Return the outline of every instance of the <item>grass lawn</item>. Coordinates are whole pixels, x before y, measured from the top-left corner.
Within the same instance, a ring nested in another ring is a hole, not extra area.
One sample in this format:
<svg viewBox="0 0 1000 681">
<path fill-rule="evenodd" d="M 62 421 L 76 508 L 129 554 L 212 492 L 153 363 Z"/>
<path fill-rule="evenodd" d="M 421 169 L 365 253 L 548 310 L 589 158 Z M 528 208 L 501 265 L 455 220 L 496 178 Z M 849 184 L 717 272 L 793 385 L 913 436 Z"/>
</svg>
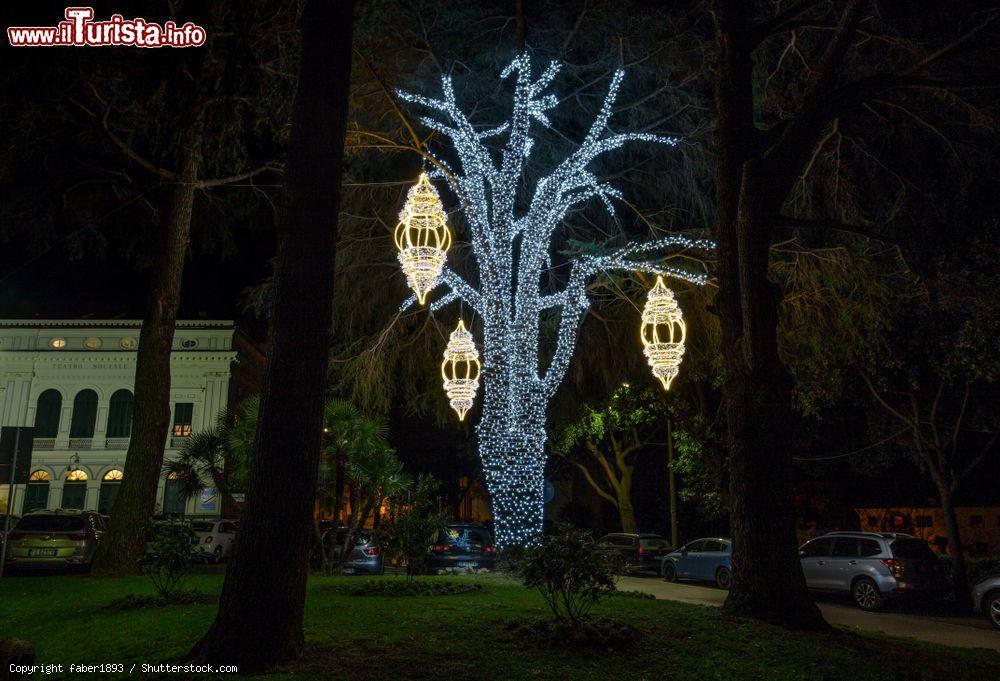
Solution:
<svg viewBox="0 0 1000 681">
<path fill-rule="evenodd" d="M 663 601 L 615 597 L 599 606 L 596 613 L 629 622 L 647 632 L 643 641 L 634 648 L 620 651 L 570 649 L 521 639 L 504 625 L 511 620 L 544 617 L 547 613 L 541 597 L 515 583 L 497 578 L 476 578 L 485 588 L 471 594 L 423 597 L 350 596 L 337 588 L 355 578 L 313 577 L 310 582 L 306 613 L 307 654 L 301 661 L 266 678 L 275 679 L 727 679 L 908 679 L 1000 679 L 1000 655 L 991 651 L 971 651 L 837 631 L 821 635 L 798 634 L 753 622 L 728 619 L 718 609 Z M 151 663 L 177 660 L 204 631 L 215 614 L 216 605 L 176 605 L 157 609 L 109 610 L 104 606 L 120 595 L 153 593 L 146 578 L 112 579 L 61 576 L 0 579 L 0 640 L 13 633 L 35 644 L 39 663 L 98 663 L 102 662 Z M 222 576 L 201 574 L 191 579 L 191 586 L 206 592 L 219 593 Z"/>
</svg>

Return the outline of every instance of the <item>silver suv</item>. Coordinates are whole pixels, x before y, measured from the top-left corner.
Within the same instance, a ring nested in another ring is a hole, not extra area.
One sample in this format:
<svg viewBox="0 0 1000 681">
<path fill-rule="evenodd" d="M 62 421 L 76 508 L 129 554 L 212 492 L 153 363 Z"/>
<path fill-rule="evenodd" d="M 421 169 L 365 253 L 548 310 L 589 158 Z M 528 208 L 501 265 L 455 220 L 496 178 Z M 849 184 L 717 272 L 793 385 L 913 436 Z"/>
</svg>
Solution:
<svg viewBox="0 0 1000 681">
<path fill-rule="evenodd" d="M 887 599 L 919 594 L 936 595 L 947 592 L 948 585 L 941 562 L 925 542 L 908 534 L 856 532 L 832 532 L 810 541 L 800 547 L 800 558 L 807 585 L 812 591 L 850 594 L 855 604 L 865 610 L 879 610 Z"/>
<path fill-rule="evenodd" d="M 995 575 L 984 579 L 975 585 L 972 592 L 973 604 L 975 612 L 984 614 L 994 627 L 1000 629 L 1000 575 Z"/>
</svg>

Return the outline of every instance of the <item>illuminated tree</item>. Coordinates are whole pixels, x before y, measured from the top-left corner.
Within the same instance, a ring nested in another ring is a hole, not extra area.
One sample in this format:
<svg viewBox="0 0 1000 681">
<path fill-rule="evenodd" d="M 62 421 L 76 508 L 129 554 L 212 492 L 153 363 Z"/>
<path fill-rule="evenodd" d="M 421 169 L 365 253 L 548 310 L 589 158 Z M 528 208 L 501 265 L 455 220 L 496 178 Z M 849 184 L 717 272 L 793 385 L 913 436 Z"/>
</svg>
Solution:
<svg viewBox="0 0 1000 681">
<path fill-rule="evenodd" d="M 578 147 L 548 175 L 538 180 L 523 210 L 520 203 L 525 164 L 533 149 L 532 125 L 550 126 L 546 112 L 557 104 L 556 96 L 544 93 L 561 67 L 554 61 L 534 80 L 527 55 L 518 56 L 502 73 L 500 78 L 515 77 L 513 111 L 508 122 L 488 128 L 476 127 L 458 105 L 450 77 L 442 77 L 442 99 L 399 92 L 404 100 L 437 112 L 440 118 L 424 116 L 419 121 L 451 141 L 457 157 L 457 165 L 427 153 L 436 171 L 460 202 L 479 275 L 478 287 L 445 265 L 439 281 L 448 291 L 431 303 L 432 311 L 459 300 L 476 312 L 482 324 L 482 380 L 484 391 L 482 417 L 477 427 L 480 454 L 493 505 L 498 545 L 528 544 L 542 529 L 542 502 L 547 407 L 563 378 L 575 348 L 578 328 L 589 305 L 586 287 L 598 273 L 619 270 L 674 276 L 701 285 L 706 277 L 643 259 L 648 253 L 673 248 L 712 248 L 712 243 L 675 234 L 644 243 L 632 243 L 606 254 L 577 257 L 560 291 L 547 291 L 543 286 L 552 267 L 552 243 L 573 209 L 596 197 L 612 212 L 611 198 L 620 198 L 619 192 L 587 168 L 599 156 L 632 141 L 676 146 L 678 139 L 645 133 L 609 133 L 607 126 L 624 72 L 616 71 L 601 108 Z M 540 350 L 544 314 L 552 309 L 559 313 L 554 352 L 546 363 Z M 507 138 L 497 153 L 489 147 L 489 139 Z M 403 304 L 404 309 L 417 302 L 416 294 Z"/>
</svg>

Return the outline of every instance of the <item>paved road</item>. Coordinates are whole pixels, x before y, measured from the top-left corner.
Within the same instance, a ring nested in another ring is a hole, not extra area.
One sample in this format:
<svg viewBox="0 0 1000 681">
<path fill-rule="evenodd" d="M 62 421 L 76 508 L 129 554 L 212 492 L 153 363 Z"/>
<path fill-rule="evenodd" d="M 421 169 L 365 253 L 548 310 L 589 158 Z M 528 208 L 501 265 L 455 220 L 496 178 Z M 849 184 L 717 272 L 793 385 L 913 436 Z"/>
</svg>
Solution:
<svg viewBox="0 0 1000 681">
<path fill-rule="evenodd" d="M 970 648 L 985 648 L 1000 651 L 1000 631 L 994 630 L 985 619 L 969 617 L 951 617 L 890 612 L 869 613 L 849 605 L 827 602 L 818 602 L 819 607 L 829 623 L 843 627 L 880 632 L 891 635 L 946 645 Z M 702 605 L 722 606 L 727 592 L 715 588 L 686 583 L 670 583 L 655 577 L 631 576 L 620 578 L 618 587 L 624 590 L 635 590 L 651 593 L 657 598 Z"/>
</svg>

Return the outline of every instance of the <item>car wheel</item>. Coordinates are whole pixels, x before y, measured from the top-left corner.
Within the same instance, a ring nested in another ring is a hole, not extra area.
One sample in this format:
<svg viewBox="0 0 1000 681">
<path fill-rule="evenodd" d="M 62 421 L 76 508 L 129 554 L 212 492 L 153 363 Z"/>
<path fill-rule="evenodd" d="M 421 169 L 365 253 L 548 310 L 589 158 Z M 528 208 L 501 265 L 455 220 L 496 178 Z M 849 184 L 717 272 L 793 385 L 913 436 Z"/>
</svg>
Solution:
<svg viewBox="0 0 1000 681">
<path fill-rule="evenodd" d="M 860 578 L 854 582 L 852 589 L 852 596 L 855 603 L 859 608 L 868 611 L 876 611 L 881 609 L 883 601 L 881 593 L 874 581 L 868 578 Z"/>
<path fill-rule="evenodd" d="M 984 605 L 984 612 L 986 613 L 987 617 L 994 627 L 1000 629 L 1000 591 L 996 591 L 987 595 Z"/>
<path fill-rule="evenodd" d="M 721 567 L 716 571 L 715 581 L 718 588 L 725 590 L 729 590 L 732 582 L 732 573 L 730 569 L 726 567 Z"/>
<path fill-rule="evenodd" d="M 663 562 L 661 570 L 663 579 L 669 582 L 676 582 L 677 578 L 676 567 L 673 562 L 668 560 Z"/>
</svg>

